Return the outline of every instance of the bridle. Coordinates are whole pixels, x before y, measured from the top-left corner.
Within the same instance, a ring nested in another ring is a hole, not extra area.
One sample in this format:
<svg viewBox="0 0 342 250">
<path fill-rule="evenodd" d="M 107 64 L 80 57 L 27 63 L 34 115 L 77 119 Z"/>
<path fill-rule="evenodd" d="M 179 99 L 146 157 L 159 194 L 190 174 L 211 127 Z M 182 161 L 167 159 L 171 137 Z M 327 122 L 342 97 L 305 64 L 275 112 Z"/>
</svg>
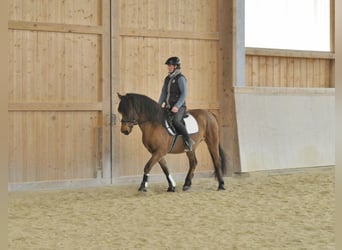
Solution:
<svg viewBox="0 0 342 250">
<path fill-rule="evenodd" d="M 126 120 L 122 119 L 121 122 L 121 124 L 126 124 L 130 127 L 134 127 L 132 126 L 137 125 L 140 124 L 134 119 L 130 120 Z"/>
</svg>

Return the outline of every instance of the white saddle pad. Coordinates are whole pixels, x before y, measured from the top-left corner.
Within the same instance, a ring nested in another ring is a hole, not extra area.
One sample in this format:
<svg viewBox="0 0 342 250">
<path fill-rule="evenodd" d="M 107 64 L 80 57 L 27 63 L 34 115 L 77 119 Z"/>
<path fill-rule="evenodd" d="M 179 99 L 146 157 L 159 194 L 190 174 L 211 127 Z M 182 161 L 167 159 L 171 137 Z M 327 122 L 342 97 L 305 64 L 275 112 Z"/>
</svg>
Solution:
<svg viewBox="0 0 342 250">
<path fill-rule="evenodd" d="M 188 134 L 193 134 L 198 132 L 199 130 L 198 124 L 195 118 L 190 114 L 188 114 L 188 115 L 185 119 L 184 117 L 185 126 L 187 130 Z M 168 131 L 171 135 L 175 135 L 175 133 L 171 128 L 167 121 L 168 120 L 165 120 L 165 124 Z"/>
</svg>

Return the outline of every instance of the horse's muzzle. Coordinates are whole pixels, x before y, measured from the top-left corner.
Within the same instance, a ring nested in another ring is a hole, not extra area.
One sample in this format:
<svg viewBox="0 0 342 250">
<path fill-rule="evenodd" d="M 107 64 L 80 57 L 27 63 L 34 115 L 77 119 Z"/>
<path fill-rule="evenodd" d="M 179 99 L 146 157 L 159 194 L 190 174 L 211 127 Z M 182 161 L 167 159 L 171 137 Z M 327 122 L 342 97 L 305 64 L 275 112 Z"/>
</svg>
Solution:
<svg viewBox="0 0 342 250">
<path fill-rule="evenodd" d="M 131 133 L 133 126 L 131 126 L 127 124 L 122 124 L 120 131 L 125 135 L 129 135 Z"/>
<path fill-rule="evenodd" d="M 125 131 L 121 131 L 121 133 L 123 133 L 125 135 L 129 135 L 130 132 L 126 130 Z"/>
</svg>

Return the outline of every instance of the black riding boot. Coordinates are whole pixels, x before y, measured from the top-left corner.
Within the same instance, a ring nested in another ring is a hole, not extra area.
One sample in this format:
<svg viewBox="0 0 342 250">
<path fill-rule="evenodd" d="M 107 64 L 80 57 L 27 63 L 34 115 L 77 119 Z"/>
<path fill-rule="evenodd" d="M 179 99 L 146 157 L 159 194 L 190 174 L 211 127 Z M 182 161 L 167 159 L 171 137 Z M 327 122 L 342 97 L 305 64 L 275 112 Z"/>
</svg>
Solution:
<svg viewBox="0 0 342 250">
<path fill-rule="evenodd" d="M 189 136 L 185 126 L 182 122 L 182 119 L 184 115 L 186 109 L 185 107 L 181 107 L 178 111 L 173 117 L 173 124 L 177 131 L 178 132 L 183 136 L 184 141 L 184 145 L 185 151 L 192 151 L 192 146 L 194 143 L 194 142 Z"/>
<path fill-rule="evenodd" d="M 184 144 L 185 151 L 192 151 L 192 147 L 194 143 L 194 142 L 190 137 L 188 134 L 188 133 L 184 125 L 182 124 L 174 124 L 178 132 L 183 136 Z"/>
<path fill-rule="evenodd" d="M 184 137 L 184 143 L 185 151 L 192 151 L 192 147 L 194 143 L 194 141 L 188 136 L 186 137 Z"/>
<path fill-rule="evenodd" d="M 184 144 L 185 151 L 192 151 L 192 147 L 194 143 L 194 141 L 192 140 L 188 134 L 186 129 L 184 125 L 180 123 L 174 123 L 174 125 L 178 132 L 183 136 Z"/>
</svg>

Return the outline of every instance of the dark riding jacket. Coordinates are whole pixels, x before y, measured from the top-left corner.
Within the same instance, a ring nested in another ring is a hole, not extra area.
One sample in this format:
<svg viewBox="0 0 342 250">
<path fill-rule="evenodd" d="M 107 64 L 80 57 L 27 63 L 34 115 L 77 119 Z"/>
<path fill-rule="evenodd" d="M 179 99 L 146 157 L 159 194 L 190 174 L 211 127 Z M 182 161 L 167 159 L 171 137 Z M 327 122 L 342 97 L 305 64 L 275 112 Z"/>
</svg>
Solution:
<svg viewBox="0 0 342 250">
<path fill-rule="evenodd" d="M 166 107 L 171 109 L 174 105 L 178 108 L 179 108 L 186 105 L 185 101 L 187 93 L 186 88 L 186 79 L 184 75 L 183 76 L 180 72 L 174 76 L 170 74 L 165 78 L 163 86 L 159 100 L 159 104 L 161 104 L 165 102 Z"/>
</svg>

